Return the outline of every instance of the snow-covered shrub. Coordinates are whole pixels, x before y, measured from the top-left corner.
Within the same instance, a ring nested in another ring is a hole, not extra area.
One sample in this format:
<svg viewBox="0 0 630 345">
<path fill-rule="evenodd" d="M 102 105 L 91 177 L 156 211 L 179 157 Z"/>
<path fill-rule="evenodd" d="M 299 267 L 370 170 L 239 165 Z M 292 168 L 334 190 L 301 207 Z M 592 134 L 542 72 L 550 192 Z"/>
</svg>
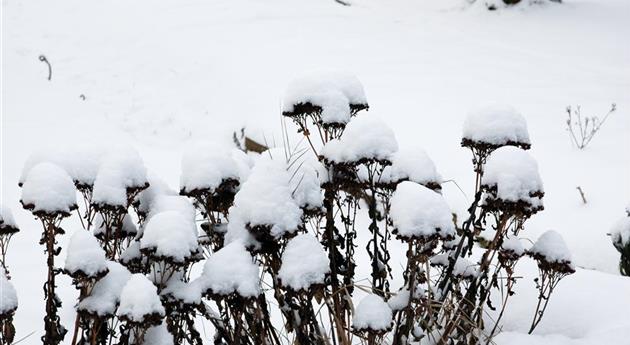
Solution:
<svg viewBox="0 0 630 345">
<path fill-rule="evenodd" d="M 79 290 L 75 326 L 71 344 L 222 344 L 252 345 L 388 343 L 402 345 L 419 343 L 452 344 L 490 343 L 499 327 L 508 300 L 515 292 L 515 267 L 525 255 L 537 261 L 541 275 L 536 281 L 541 296 L 531 330 L 539 323 L 553 289 L 561 278 L 574 271 L 566 246 L 554 233 L 546 234 L 527 252 L 519 239 L 529 218 L 542 209 L 543 188 L 536 161 L 524 151 L 531 146 L 524 117 L 509 107 L 495 106 L 473 112 L 466 121 L 462 145 L 473 152 L 474 195 L 463 223 L 457 221 L 441 192 L 442 177 L 426 152 L 418 148 L 399 149 L 393 130 L 376 117 L 359 114 L 368 107 L 363 88 L 354 76 L 329 74 L 309 77 L 292 83 L 285 98 L 282 114 L 295 123 L 305 140 L 292 144 L 286 131 L 282 148 L 259 147 L 244 153 L 239 140 L 236 148 L 207 144 L 185 151 L 178 194 L 155 174 L 148 174 L 140 156 L 132 149 L 112 150 L 86 156 L 85 166 L 64 154 L 31 158 L 24 167 L 22 204 L 42 220 L 50 275 L 46 285 L 47 309 L 45 343 L 60 344 L 65 332 L 55 312 L 61 302 L 54 294 L 55 278 L 54 256 L 61 251 L 55 244 L 63 231 L 58 224 L 76 209 L 76 189 L 84 198 L 77 211 L 81 226 L 69 241 L 65 270 Z M 392 241 L 401 241 L 406 248 L 406 259 L 401 264 L 403 284 L 393 293 L 389 285 L 395 279 L 390 258 Z M 11 235 L 17 228 L 8 211 L 1 209 L 0 232 Z M 614 244 L 627 242 L 626 228 L 612 233 Z M 370 237 L 359 249 L 357 237 L 362 230 Z M 366 250 L 370 264 L 357 261 L 359 250 Z M 199 329 L 211 323 L 210 338 Z"/>
<path fill-rule="evenodd" d="M 620 255 L 619 269 L 621 274 L 626 276 L 630 276 L 630 203 L 626 208 L 627 216 L 619 219 L 612 227 L 610 231 L 611 240 L 615 248 L 619 251 Z"/>
<path fill-rule="evenodd" d="M 3 269 L 7 270 L 7 264 L 5 261 L 6 256 L 11 239 L 13 235 L 19 232 L 19 228 L 13 217 L 11 209 L 1 204 L 0 205 L 0 265 Z"/>
</svg>

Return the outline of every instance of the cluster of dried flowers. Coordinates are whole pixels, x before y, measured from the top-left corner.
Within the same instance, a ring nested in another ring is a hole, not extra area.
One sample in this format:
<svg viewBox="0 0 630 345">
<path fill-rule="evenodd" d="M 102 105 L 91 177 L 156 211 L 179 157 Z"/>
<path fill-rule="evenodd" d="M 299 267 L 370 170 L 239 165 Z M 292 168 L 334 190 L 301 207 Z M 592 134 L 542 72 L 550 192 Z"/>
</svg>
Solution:
<svg viewBox="0 0 630 345">
<path fill-rule="evenodd" d="M 243 345 L 392 343 L 474 344 L 491 341 L 516 281 L 513 268 L 525 254 L 538 261 L 540 298 L 531 330 L 540 322 L 550 295 L 560 279 L 574 271 L 568 250 L 556 232 L 545 233 L 530 250 L 525 250 L 518 238 L 527 219 L 543 209 L 542 200 L 544 193 L 535 161 L 526 151 L 530 146 L 525 119 L 509 107 L 492 106 L 471 114 L 465 124 L 462 146 L 472 150 L 476 185 L 467 220 L 458 225 L 441 193 L 442 179 L 428 155 L 421 149 L 399 149 L 393 131 L 377 117 L 360 113 L 369 107 L 360 81 L 348 74 L 307 76 L 291 83 L 284 101 L 283 115 L 293 121 L 309 146 L 290 145 L 286 131 L 283 148 L 271 148 L 260 154 L 206 144 L 191 149 L 183 157 L 179 194 L 171 190 L 160 179 L 147 172 L 139 155 L 133 149 L 122 149 L 33 156 L 26 164 L 21 181 L 23 206 L 41 221 L 49 271 L 45 285 L 46 309 L 44 343 L 98 344 L 203 344 L 202 324 L 211 323 L 213 344 Z M 78 291 L 77 316 L 71 335 L 61 324 L 57 312 L 62 303 L 55 294 L 55 276 L 61 273 L 69 275 Z M 59 223 L 76 212 L 83 227 L 72 232 L 63 269 L 56 268 L 55 257 L 61 253 L 56 241 L 64 232 Z M 393 272 L 390 261 L 392 241 L 401 241 L 407 248 L 402 288 L 392 290 Z M 357 248 L 361 232 L 370 234 L 365 244 L 371 272 L 368 286 L 356 282 Z M 367 210 L 368 225 L 361 229 L 362 208 Z M 1 228 L 3 236 L 14 229 L 5 220 Z M 488 307 L 498 316 L 488 325 Z M 77 190 L 83 202 L 77 203 Z"/>
</svg>

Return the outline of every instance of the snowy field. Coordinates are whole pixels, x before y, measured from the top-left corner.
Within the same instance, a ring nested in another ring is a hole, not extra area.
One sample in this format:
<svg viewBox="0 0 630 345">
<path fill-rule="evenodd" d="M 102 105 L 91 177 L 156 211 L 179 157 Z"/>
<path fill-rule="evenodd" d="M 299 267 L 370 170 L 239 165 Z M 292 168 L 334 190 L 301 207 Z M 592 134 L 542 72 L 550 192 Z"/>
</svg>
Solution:
<svg viewBox="0 0 630 345">
<path fill-rule="evenodd" d="M 358 75 L 365 87 L 371 109 L 366 116 L 376 114 L 394 130 L 400 146 L 422 146 L 429 154 L 444 178 L 458 183 L 445 183 L 442 190 L 450 207 L 463 218 L 474 187 L 469 151 L 460 147 L 463 120 L 470 109 L 492 100 L 511 104 L 526 117 L 532 142 L 531 154 L 537 159 L 545 190 L 545 210 L 531 218 L 522 236 L 533 240 L 550 228 L 563 234 L 579 270 L 561 282 L 542 322 L 533 335 L 526 335 L 537 293 L 531 280 L 537 269 L 531 259 L 517 267 L 523 278 L 504 318 L 504 330 L 496 339 L 497 345 L 547 345 L 630 344 L 630 278 L 618 275 L 618 255 L 607 234 L 630 200 L 630 29 L 630 0 L 566 0 L 564 4 L 525 5 L 491 12 L 478 5 L 468 6 L 464 0 L 352 0 L 352 6 L 342 6 L 331 0 L 272 0 L 86 1 L 2 0 L 1 203 L 11 208 L 22 231 L 14 238 L 7 259 L 20 302 L 15 318 L 18 339 L 35 331 L 23 344 L 38 344 L 44 310 L 41 285 L 45 270 L 39 223 L 19 205 L 20 193 L 17 183 L 25 160 L 35 150 L 92 143 L 131 144 L 141 153 L 147 167 L 178 190 L 181 156 L 190 143 L 205 139 L 231 140 L 232 132 L 244 126 L 257 138 L 266 138 L 269 143 L 281 141 L 281 101 L 286 85 L 295 76 L 311 70 L 346 70 Z M 580 105 L 584 114 L 604 116 L 613 101 L 618 107 L 589 146 L 581 151 L 573 147 L 565 128 L 565 107 Z M 64 302 L 61 321 L 68 326 L 73 322 L 76 293 L 68 277 L 59 277 L 60 294 Z M 47 81 L 47 66 L 37 58 L 43 53 L 52 65 L 52 81 Z M 79 225 L 69 222 L 63 225 L 70 233 Z M 583 189 L 588 203 L 583 203 L 577 188 Z M 69 235 L 61 238 L 61 245 L 68 243 Z"/>
</svg>

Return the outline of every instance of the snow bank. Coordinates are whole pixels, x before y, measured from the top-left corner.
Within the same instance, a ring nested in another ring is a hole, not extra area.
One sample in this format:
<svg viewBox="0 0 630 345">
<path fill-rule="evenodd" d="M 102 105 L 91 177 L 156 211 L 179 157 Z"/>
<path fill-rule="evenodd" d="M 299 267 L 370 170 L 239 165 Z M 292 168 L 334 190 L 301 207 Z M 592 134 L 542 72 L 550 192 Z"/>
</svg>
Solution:
<svg viewBox="0 0 630 345">
<path fill-rule="evenodd" d="M 107 268 L 106 253 L 100 246 L 95 237 L 88 231 L 81 229 L 72 234 L 67 250 L 67 256 L 65 262 L 65 269 L 71 277 L 75 277 L 75 275 L 84 275 L 91 278 L 97 277 L 107 272 Z"/>
<path fill-rule="evenodd" d="M 445 239 L 455 236 L 455 229 L 450 208 L 441 195 L 421 185 L 411 182 L 406 182 L 399 183 L 391 199 L 391 210 L 390 212 L 396 235 L 405 239 L 426 239 L 438 236 Z"/>
<path fill-rule="evenodd" d="M 7 277 L 4 268 L 0 267 L 0 317 L 8 314 L 16 310 L 18 306 L 18 302 L 17 293 L 14 287 Z"/>
<path fill-rule="evenodd" d="M 398 149 L 398 145 L 394 133 L 388 125 L 377 117 L 365 115 L 356 118 L 349 123 L 340 138 L 331 140 L 325 145 L 320 153 L 326 160 L 335 163 L 357 163 L 362 160 L 378 160 L 391 162 L 395 153 Z"/>
<path fill-rule="evenodd" d="M 362 84 L 355 76 L 347 73 L 339 72 L 326 72 L 322 73 L 313 73 L 297 78 L 290 82 L 285 93 L 283 104 L 283 114 L 286 116 L 295 116 L 306 112 L 305 110 L 314 107 L 320 108 L 321 114 L 321 119 L 324 124 L 345 124 L 349 122 L 352 114 L 350 110 L 367 108 L 367 101 Z"/>
<path fill-rule="evenodd" d="M 273 159 L 262 155 L 253 168 L 249 177 L 235 196 L 234 203 L 230 209 L 229 222 L 235 221 L 235 224 L 244 224 L 253 227 L 257 226 L 270 227 L 270 233 L 274 238 L 279 238 L 285 234 L 295 232 L 301 223 L 302 211 L 293 197 L 290 187 L 290 177 L 287 171 L 285 162 Z M 228 222 L 228 232 L 232 228 Z"/>
<path fill-rule="evenodd" d="M 120 305 L 117 312 L 118 316 L 133 322 L 139 323 L 144 321 L 145 317 L 157 315 L 164 316 L 165 312 L 157 293 L 157 288 L 143 274 L 133 274 L 126 283 L 123 288 L 120 297 Z"/>
<path fill-rule="evenodd" d="M 290 288 L 296 291 L 308 289 L 311 285 L 318 284 L 323 284 L 326 276 L 330 272 L 329 261 L 327 254 L 318 240 L 312 234 L 300 234 L 289 241 L 282 256 L 282 263 L 278 275 L 282 285 Z"/>
<path fill-rule="evenodd" d="M 199 283 L 203 292 L 213 294 L 224 296 L 236 293 L 244 297 L 255 297 L 260 294 L 259 277 L 259 267 L 254 263 L 251 255 L 238 240 L 227 245 L 210 256 L 204 266 L 202 275 L 199 279 Z"/>
<path fill-rule="evenodd" d="M 61 168 L 54 164 L 45 162 L 35 165 L 29 172 L 23 185 L 21 203 L 28 209 L 35 213 L 57 214 L 62 213 L 69 214 L 72 209 L 76 208 L 76 190 L 72 180 L 68 174 Z"/>
<path fill-rule="evenodd" d="M 388 304 L 380 297 L 374 294 L 369 294 L 362 299 L 356 308 L 353 316 L 352 323 L 353 329 L 360 331 L 367 331 L 384 332 L 391 329 L 393 320 L 392 311 Z"/>
<path fill-rule="evenodd" d="M 475 143 L 487 144 L 496 147 L 507 145 L 518 145 L 529 148 L 530 142 L 527 126 L 525 119 L 520 113 L 510 106 L 498 104 L 490 104 L 471 111 L 468 115 L 464 122 L 463 129 L 463 141 L 469 140 Z"/>
<path fill-rule="evenodd" d="M 241 173 L 239 164 L 233 158 L 232 149 L 219 145 L 206 143 L 197 144 L 184 152 L 181 165 L 180 188 L 182 193 L 189 193 L 194 191 L 205 190 L 213 191 L 220 186 L 223 181 L 230 179 L 238 181 L 240 180 Z"/>
<path fill-rule="evenodd" d="M 140 240 L 140 250 L 149 250 L 151 254 L 158 258 L 168 258 L 173 261 L 179 263 L 184 263 L 198 250 L 197 229 L 195 223 L 188 217 L 177 211 L 167 211 L 155 215 L 149 219 L 145 227 L 144 232 Z"/>
<path fill-rule="evenodd" d="M 78 310 L 92 315 L 107 316 L 113 315 L 118 305 L 123 288 L 131 276 L 131 274 L 125 267 L 118 263 L 111 261 L 107 262 L 108 273 L 95 284 L 90 295 L 79 302 Z"/>
<path fill-rule="evenodd" d="M 488 158 L 485 166 L 485 170 L 482 180 L 482 185 L 493 189 L 496 188 L 496 194 L 491 197 L 500 201 L 515 203 L 521 201 L 525 202 L 533 208 L 537 208 L 542 207 L 542 195 L 539 194 L 544 191 L 542 181 L 538 171 L 538 165 L 534 158 L 522 149 L 510 146 L 506 146 L 495 150 Z"/>
</svg>

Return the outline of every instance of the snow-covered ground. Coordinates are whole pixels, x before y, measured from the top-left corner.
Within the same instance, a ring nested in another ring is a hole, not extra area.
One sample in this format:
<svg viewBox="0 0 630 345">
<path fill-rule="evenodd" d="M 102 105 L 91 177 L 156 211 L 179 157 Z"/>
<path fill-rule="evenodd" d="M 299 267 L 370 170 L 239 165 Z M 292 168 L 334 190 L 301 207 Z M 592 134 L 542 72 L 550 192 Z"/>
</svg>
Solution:
<svg viewBox="0 0 630 345">
<path fill-rule="evenodd" d="M 424 146 L 444 179 L 456 181 L 468 195 L 449 182 L 443 186 L 446 199 L 454 211 L 464 215 L 473 185 L 469 152 L 459 146 L 465 113 L 479 104 L 494 101 L 511 104 L 525 116 L 545 189 L 545 210 L 529 220 L 524 236 L 533 240 L 550 228 L 562 234 L 572 252 L 579 271 L 561 282 L 535 335 L 526 335 L 536 293 L 531 279 L 536 267 L 530 262 L 519 266 L 525 278 L 518 284 L 518 293 L 507 309 L 504 331 L 495 341 L 501 345 L 540 344 L 624 344 L 630 340 L 630 279 L 617 274 L 618 255 L 606 233 L 619 217 L 630 199 L 630 115 L 630 2 L 626 0 L 566 0 L 564 4 L 535 5 L 490 12 L 477 5 L 467 7 L 464 0 L 354 0 L 348 8 L 329 0 L 172 0 L 166 1 L 2 0 L 1 203 L 10 206 L 22 231 L 14 237 L 7 260 L 21 302 L 15 318 L 19 338 L 35 331 L 24 343 L 34 344 L 42 330 L 43 303 L 41 285 L 45 267 L 38 223 L 19 206 L 20 190 L 16 184 L 27 155 L 40 148 L 96 142 L 117 144 L 130 143 L 140 151 L 148 167 L 177 189 L 183 150 L 191 142 L 207 138 L 229 140 L 233 130 L 245 125 L 270 141 L 280 141 L 280 104 L 285 87 L 294 76 L 310 70 L 335 69 L 352 71 L 363 81 L 371 108 L 367 115 L 377 114 L 395 131 L 399 146 Z M 565 128 L 565 106 L 579 104 L 586 115 L 604 115 L 613 101 L 618 108 L 585 151 L 573 148 Z M 75 292 L 66 276 L 59 281 L 64 325 L 72 324 Z M 37 58 L 43 53 L 52 64 L 52 81 L 47 81 L 47 66 Z M 588 204 L 583 204 L 577 186 L 583 188 Z M 65 226 L 71 234 L 78 225 L 68 221 Z M 60 239 L 65 246 L 70 235 Z"/>
</svg>

